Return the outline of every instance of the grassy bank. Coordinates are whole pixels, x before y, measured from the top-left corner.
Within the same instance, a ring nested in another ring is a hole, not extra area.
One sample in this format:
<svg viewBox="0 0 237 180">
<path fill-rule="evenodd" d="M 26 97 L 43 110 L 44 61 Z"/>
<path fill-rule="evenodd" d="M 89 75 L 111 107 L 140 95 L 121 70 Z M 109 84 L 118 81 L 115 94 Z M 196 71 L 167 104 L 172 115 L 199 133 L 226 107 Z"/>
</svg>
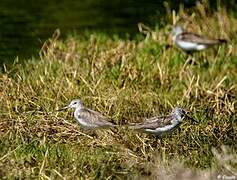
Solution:
<svg viewBox="0 0 237 180">
<path fill-rule="evenodd" d="M 236 99 L 237 89 L 237 57 L 236 40 L 237 20 L 222 10 L 213 15 L 199 5 L 194 14 L 189 14 L 180 9 L 179 16 L 186 20 L 190 19 L 189 27 L 198 33 L 202 33 L 214 37 L 222 37 L 228 39 L 230 43 L 226 45 L 195 54 L 196 64 L 184 66 L 187 56 L 174 47 L 166 46 L 170 41 L 166 35 L 168 27 L 160 28 L 155 28 L 145 35 L 141 32 L 135 40 L 121 39 L 117 36 L 111 37 L 96 33 L 70 36 L 66 41 L 61 41 L 55 36 L 41 49 L 41 59 L 33 59 L 23 65 L 16 63 L 10 68 L 5 67 L 0 76 L 0 106 L 1 110 L 0 119 L 0 177 L 14 178 L 68 178 L 83 177 L 87 179 L 124 178 L 171 178 L 175 176 L 180 179 L 184 177 L 200 179 L 215 177 L 219 175 L 236 175 L 237 127 Z M 195 126 L 185 123 L 181 126 L 181 132 L 176 131 L 171 135 L 160 140 L 152 136 L 142 134 L 123 128 L 108 130 L 98 130 L 95 135 L 88 134 L 80 128 L 73 118 L 71 111 L 60 112 L 54 111 L 58 108 L 66 105 L 74 98 L 81 98 L 86 106 L 102 113 L 115 123 L 121 125 L 133 122 L 140 122 L 145 118 L 169 113 L 174 106 L 178 105 L 189 111 L 199 124 Z M 222 24 L 218 21 L 220 17 L 225 19 Z M 167 17 L 170 22 L 173 17 Z M 186 21 L 179 21 L 185 25 Z"/>
</svg>

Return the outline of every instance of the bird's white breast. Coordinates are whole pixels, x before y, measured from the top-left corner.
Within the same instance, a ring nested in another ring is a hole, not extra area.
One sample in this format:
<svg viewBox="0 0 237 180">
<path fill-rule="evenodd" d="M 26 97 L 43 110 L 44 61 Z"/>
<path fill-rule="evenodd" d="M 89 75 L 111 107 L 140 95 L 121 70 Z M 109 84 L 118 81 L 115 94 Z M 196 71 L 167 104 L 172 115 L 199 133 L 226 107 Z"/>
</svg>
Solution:
<svg viewBox="0 0 237 180">
<path fill-rule="evenodd" d="M 207 45 L 194 43 L 192 42 L 185 41 L 179 40 L 177 40 L 176 43 L 177 46 L 182 49 L 186 51 L 198 51 L 203 50 L 207 48 Z"/>
<path fill-rule="evenodd" d="M 173 124 L 162 127 L 159 127 L 155 129 L 146 129 L 146 132 L 151 133 L 156 135 L 160 135 L 171 132 L 172 131 L 179 126 L 180 122 L 179 124 L 177 121 L 173 123 Z"/>
<path fill-rule="evenodd" d="M 77 118 L 77 120 L 79 123 L 81 125 L 85 127 L 88 127 L 89 125 L 87 122 L 80 118 Z"/>
</svg>

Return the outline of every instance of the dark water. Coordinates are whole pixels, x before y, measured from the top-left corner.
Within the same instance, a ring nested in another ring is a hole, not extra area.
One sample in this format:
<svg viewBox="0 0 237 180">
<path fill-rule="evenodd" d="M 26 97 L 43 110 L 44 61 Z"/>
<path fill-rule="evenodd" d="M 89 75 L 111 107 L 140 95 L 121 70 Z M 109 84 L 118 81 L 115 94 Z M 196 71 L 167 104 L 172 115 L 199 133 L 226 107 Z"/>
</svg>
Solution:
<svg viewBox="0 0 237 180">
<path fill-rule="evenodd" d="M 13 62 L 13 61 L 17 55 L 21 59 L 37 55 L 39 49 L 44 41 L 53 33 L 56 28 L 59 28 L 64 37 L 68 32 L 77 31 L 82 31 L 86 29 L 103 31 L 109 33 L 114 33 L 123 34 L 128 33 L 132 35 L 137 32 L 137 23 L 142 22 L 146 24 L 159 23 L 159 18 L 165 15 L 165 9 L 163 5 L 164 0 L 83 0 L 42 0 L 38 1 L 28 0 L 0 0 L 0 64 Z M 180 3 L 185 3 L 191 6 L 195 4 L 195 0 L 177 1 L 173 1 L 169 1 L 171 7 L 178 8 Z M 155 18 L 157 22 L 154 21 Z"/>
</svg>

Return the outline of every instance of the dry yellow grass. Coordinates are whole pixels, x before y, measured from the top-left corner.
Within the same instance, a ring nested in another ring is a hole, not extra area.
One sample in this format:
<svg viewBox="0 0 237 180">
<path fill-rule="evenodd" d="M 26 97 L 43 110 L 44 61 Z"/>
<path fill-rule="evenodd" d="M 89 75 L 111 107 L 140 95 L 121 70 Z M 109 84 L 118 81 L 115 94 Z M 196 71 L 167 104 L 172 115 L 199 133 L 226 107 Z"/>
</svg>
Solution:
<svg viewBox="0 0 237 180">
<path fill-rule="evenodd" d="M 168 26 L 157 30 L 147 29 L 144 39 L 139 41 L 110 37 L 97 33 L 90 35 L 69 37 L 65 42 L 58 39 L 58 30 L 54 35 L 44 46 L 40 53 L 40 59 L 33 59 L 23 65 L 16 63 L 10 68 L 6 66 L 0 74 L 0 167 L 0 176 L 7 178 L 32 178 L 53 179 L 60 178 L 73 179 L 77 177 L 82 177 L 86 179 L 143 179 L 208 179 L 226 176 L 236 178 L 237 123 L 236 102 L 237 86 L 237 63 L 236 38 L 234 34 L 237 24 L 236 19 L 228 15 L 223 8 L 215 14 L 211 14 L 199 3 L 191 15 L 181 8 L 178 14 L 181 23 L 198 33 L 203 33 L 210 36 L 227 38 L 230 43 L 226 46 L 217 47 L 195 55 L 198 64 L 184 66 L 186 55 L 173 47 L 167 48 L 167 32 Z M 70 111 L 60 112 L 54 110 L 65 105 L 73 98 L 81 98 L 87 106 L 111 118 L 114 123 L 121 125 L 133 122 L 140 122 L 145 118 L 168 113 L 174 105 L 178 105 L 190 111 L 194 118 L 200 122 L 197 126 L 192 126 L 188 123 L 182 124 L 180 132 L 176 131 L 170 136 L 161 139 L 131 131 L 125 128 L 98 131 L 92 134 L 82 130 L 73 118 Z M 175 15 L 166 18 L 172 21 Z M 184 24 L 188 18 L 190 24 Z"/>
</svg>

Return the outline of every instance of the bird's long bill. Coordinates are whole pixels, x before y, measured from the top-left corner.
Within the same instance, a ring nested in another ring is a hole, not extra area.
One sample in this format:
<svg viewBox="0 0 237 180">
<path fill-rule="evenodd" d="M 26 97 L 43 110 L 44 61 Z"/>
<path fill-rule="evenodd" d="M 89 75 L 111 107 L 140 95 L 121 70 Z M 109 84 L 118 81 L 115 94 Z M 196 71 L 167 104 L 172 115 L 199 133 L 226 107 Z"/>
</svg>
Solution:
<svg viewBox="0 0 237 180">
<path fill-rule="evenodd" d="M 190 116 L 186 114 L 186 115 L 191 121 L 193 125 L 198 124 L 198 123 L 195 119 Z"/>
<path fill-rule="evenodd" d="M 69 106 L 65 106 L 65 107 L 58 109 L 57 110 L 57 111 L 61 111 L 69 108 Z"/>
</svg>

